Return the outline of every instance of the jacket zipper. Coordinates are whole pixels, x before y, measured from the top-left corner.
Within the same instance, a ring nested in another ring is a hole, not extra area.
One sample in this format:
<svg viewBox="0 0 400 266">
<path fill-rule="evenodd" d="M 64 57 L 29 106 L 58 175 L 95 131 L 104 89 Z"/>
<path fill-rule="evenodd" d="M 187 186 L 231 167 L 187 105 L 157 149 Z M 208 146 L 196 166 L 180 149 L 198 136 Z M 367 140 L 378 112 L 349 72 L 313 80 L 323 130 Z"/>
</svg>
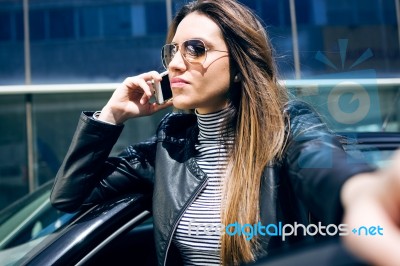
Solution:
<svg viewBox="0 0 400 266">
<path fill-rule="evenodd" d="M 197 190 L 193 194 L 189 200 L 182 209 L 178 216 L 170 233 L 167 247 L 165 252 L 165 256 L 163 265 L 165 266 L 166 264 L 168 253 L 168 251 L 172 241 L 173 231 L 174 233 L 176 228 L 178 224 L 178 223 L 181 219 L 183 215 L 183 214 L 191 203 L 192 203 L 199 193 L 201 192 L 208 182 L 208 176 L 205 177 L 203 182 Z"/>
</svg>

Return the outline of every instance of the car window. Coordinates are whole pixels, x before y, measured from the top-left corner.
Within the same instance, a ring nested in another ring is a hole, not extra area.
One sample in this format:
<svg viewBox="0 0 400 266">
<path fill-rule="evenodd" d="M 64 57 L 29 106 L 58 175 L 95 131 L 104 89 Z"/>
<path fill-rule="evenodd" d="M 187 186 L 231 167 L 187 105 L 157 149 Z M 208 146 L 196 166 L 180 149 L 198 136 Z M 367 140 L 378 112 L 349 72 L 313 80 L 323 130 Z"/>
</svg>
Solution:
<svg viewBox="0 0 400 266">
<path fill-rule="evenodd" d="M 28 252 L 32 249 L 39 243 L 43 240 L 44 237 L 40 238 L 38 238 L 34 240 L 26 242 L 26 243 L 19 245 L 15 246 L 11 248 L 4 249 L 0 251 L 0 260 L 3 266 L 4 265 L 13 265 Z"/>
<path fill-rule="evenodd" d="M 51 185 L 47 185 L 33 193 L 26 196 L 19 201 L 13 204 L 0 213 L 0 261 L 5 265 L 12 265 L 11 263 L 16 261 L 27 253 L 40 242 L 52 233 L 56 231 L 71 220 L 75 214 L 69 214 L 58 211 L 52 206 L 49 200 Z"/>
</svg>

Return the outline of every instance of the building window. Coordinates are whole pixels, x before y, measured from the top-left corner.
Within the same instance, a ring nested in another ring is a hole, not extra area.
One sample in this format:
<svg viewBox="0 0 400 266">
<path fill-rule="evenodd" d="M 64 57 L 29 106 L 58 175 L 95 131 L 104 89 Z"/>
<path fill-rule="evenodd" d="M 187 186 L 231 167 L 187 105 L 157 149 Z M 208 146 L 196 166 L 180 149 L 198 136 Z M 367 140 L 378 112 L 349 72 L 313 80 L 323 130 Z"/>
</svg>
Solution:
<svg viewBox="0 0 400 266">
<path fill-rule="evenodd" d="M 132 32 L 132 36 L 142 36 L 146 34 L 147 30 L 146 22 L 146 18 L 145 7 L 142 5 L 135 5 L 131 6 L 131 18 Z"/>
<path fill-rule="evenodd" d="M 100 9 L 97 7 L 83 7 L 78 10 L 79 26 L 79 37 L 86 38 L 93 38 L 101 36 L 101 24 Z"/>
<path fill-rule="evenodd" d="M 11 40 L 12 35 L 11 34 L 11 14 L 8 12 L 0 12 L 0 41 L 7 41 Z"/>
<path fill-rule="evenodd" d="M 165 34 L 167 30 L 167 25 L 166 10 L 165 3 L 163 2 L 153 2 L 149 3 L 146 3 L 145 10 L 146 8 L 146 19 L 147 29 L 149 33 L 154 34 Z"/>
<path fill-rule="evenodd" d="M 49 34 L 50 39 L 70 39 L 74 38 L 74 13 L 72 8 L 64 8 L 62 9 L 55 9 L 49 10 Z"/>
<path fill-rule="evenodd" d="M 131 10 L 128 5 L 120 5 L 118 6 L 104 6 L 102 9 L 102 15 L 103 33 L 105 37 L 114 37 L 131 36 L 131 21 L 130 14 Z"/>
<path fill-rule="evenodd" d="M 45 11 L 43 10 L 31 10 L 29 16 L 29 21 L 30 37 L 32 41 L 41 40 L 47 39 L 46 38 L 46 23 L 47 15 Z"/>
</svg>

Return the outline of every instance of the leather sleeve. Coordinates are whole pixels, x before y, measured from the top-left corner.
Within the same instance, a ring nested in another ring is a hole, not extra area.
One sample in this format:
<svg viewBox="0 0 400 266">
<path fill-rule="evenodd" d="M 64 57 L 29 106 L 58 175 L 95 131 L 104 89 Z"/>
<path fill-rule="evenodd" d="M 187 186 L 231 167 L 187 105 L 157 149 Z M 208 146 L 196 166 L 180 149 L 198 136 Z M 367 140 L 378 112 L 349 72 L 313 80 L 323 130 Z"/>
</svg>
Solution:
<svg viewBox="0 0 400 266">
<path fill-rule="evenodd" d="M 50 196 L 51 202 L 55 207 L 63 211 L 72 212 L 85 205 L 89 205 L 125 193 L 129 193 L 137 191 L 144 192 L 152 190 L 152 186 L 154 171 L 155 138 L 134 146 L 130 146 L 121 154 L 117 157 L 108 157 L 111 151 L 122 131 L 124 125 L 112 125 L 104 123 L 100 121 L 93 120 L 90 113 L 82 112 L 78 125 L 68 151 L 60 168 L 56 176 L 55 182 Z"/>
<path fill-rule="evenodd" d="M 289 130 L 289 136 L 284 157 L 284 162 L 289 178 L 297 197 L 302 201 L 313 217 L 325 224 L 333 223 L 337 224 L 341 222 L 343 210 L 340 200 L 340 191 L 345 181 L 349 178 L 361 172 L 367 172 L 375 170 L 372 166 L 361 160 L 357 160 L 346 153 L 337 135 L 330 131 L 322 121 L 319 116 L 308 104 L 298 101 L 288 104 L 287 113 L 290 117 Z"/>
</svg>

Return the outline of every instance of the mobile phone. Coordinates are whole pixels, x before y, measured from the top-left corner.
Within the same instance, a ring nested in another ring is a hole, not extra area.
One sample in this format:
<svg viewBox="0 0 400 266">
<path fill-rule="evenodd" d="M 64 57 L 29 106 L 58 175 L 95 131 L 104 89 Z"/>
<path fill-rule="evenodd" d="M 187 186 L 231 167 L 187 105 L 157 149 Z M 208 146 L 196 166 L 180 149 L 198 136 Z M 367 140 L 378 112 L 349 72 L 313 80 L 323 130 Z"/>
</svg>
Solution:
<svg viewBox="0 0 400 266">
<path fill-rule="evenodd" d="M 161 73 L 162 78 L 161 82 L 154 82 L 153 85 L 156 103 L 161 105 L 162 104 L 172 99 L 172 92 L 168 75 L 168 71 L 164 71 L 166 72 Z"/>
</svg>

